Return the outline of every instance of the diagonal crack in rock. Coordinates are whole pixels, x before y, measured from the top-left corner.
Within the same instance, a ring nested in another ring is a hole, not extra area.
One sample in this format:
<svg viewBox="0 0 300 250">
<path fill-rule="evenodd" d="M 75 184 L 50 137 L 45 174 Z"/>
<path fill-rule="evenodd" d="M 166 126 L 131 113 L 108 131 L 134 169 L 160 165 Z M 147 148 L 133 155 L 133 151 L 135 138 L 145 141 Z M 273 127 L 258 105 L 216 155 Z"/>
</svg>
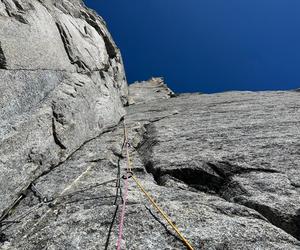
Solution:
<svg viewBox="0 0 300 250">
<path fill-rule="evenodd" d="M 228 201 L 243 205 L 258 212 L 273 225 L 282 229 L 300 241 L 300 208 L 295 215 L 285 216 L 280 211 L 275 209 L 270 206 L 247 200 L 242 197 L 252 195 L 239 183 L 233 180 L 234 176 L 250 173 L 263 173 L 268 174 L 281 173 L 280 171 L 270 168 L 266 169 L 262 168 L 241 168 L 240 166 L 236 166 L 226 161 L 202 162 L 200 166 L 193 167 L 181 166 L 176 166 L 176 168 L 169 169 L 165 169 L 161 167 L 157 167 L 153 161 L 153 149 L 158 142 L 156 139 L 155 124 L 156 120 L 145 125 L 145 132 L 143 135 L 142 140 L 136 148 L 143 161 L 143 163 L 147 172 L 153 175 L 154 179 L 158 185 L 165 185 L 169 178 L 173 178 L 186 184 L 190 187 L 199 191 L 214 194 Z"/>
</svg>

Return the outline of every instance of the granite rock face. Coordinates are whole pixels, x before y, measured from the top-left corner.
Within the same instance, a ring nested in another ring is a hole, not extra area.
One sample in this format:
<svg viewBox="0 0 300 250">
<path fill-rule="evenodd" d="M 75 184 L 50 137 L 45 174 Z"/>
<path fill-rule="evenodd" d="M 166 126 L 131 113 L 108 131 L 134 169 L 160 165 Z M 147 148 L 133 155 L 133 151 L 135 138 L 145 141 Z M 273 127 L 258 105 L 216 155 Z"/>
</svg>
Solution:
<svg viewBox="0 0 300 250">
<path fill-rule="evenodd" d="M 299 145 L 300 109 L 299 92 L 232 92 L 217 94 L 184 94 L 176 96 L 159 77 L 131 85 L 128 92 L 120 53 L 110 36 L 102 19 L 84 6 L 79 0 L 68 1 L 0 0 L 0 7 L 0 184 L 0 249 L 10 250 L 75 249 L 116 249 L 125 180 L 121 177 L 126 173 L 125 126 L 128 132 L 133 171 L 147 190 L 168 214 L 195 249 L 233 250 L 238 249 L 300 249 L 300 170 Z M 184 245 L 139 190 L 130 177 L 122 249 L 185 249 Z"/>
<path fill-rule="evenodd" d="M 0 216 L 5 217 L 7 213 L 19 200 L 23 198 L 34 180 L 59 165 L 67 159 L 87 141 L 92 139 L 116 125 L 124 114 L 123 106 L 127 101 L 127 85 L 120 53 L 109 34 L 102 19 L 92 11 L 88 9 L 78 0 L 51 1 L 47 0 L 40 1 L 32 0 L 1 0 L 0 6 L 0 143 Z"/>
<path fill-rule="evenodd" d="M 156 78 L 152 78 L 147 81 L 137 82 L 134 83 L 130 85 L 131 93 L 129 100 L 130 105 L 131 104 L 144 103 L 150 101 L 162 99 L 167 99 L 175 96 L 175 93 L 170 89 L 167 86 L 164 82 L 163 78 L 158 77 Z"/>
<path fill-rule="evenodd" d="M 86 142 L 63 162 L 53 169 L 35 179 L 23 198 L 2 223 L 1 245 L 3 249 L 115 249 L 117 239 L 125 180 L 121 178 L 125 173 L 126 163 L 124 124 L 128 131 L 133 170 L 144 186 L 159 204 L 170 216 L 195 249 L 300 249 L 299 221 L 300 195 L 298 146 L 299 136 L 299 92 L 232 92 L 208 95 L 200 94 L 187 94 L 166 98 L 161 98 L 132 105 L 126 108 L 125 120 L 99 136 Z M 129 249 L 185 249 L 184 245 L 142 194 L 132 179 L 129 179 L 129 195 L 126 210 L 123 243 L 123 247 Z M 134 86 L 129 88 L 129 95 L 142 97 L 143 84 L 136 93 Z M 145 84 L 145 93 L 149 94 L 149 85 Z"/>
<path fill-rule="evenodd" d="M 300 249 L 300 195 L 299 182 L 300 170 L 299 145 L 300 105 L 298 92 L 231 92 L 211 95 L 191 94 L 184 94 L 174 98 L 133 105 L 128 108 L 128 120 L 133 122 L 134 126 L 141 126 L 142 139 L 135 143 L 136 137 L 132 138 L 137 157 L 137 166 L 140 161 L 148 174 L 152 174 L 155 182 L 165 191 L 154 191 L 166 209 L 174 216 L 174 220 L 191 240 L 197 249 Z"/>
</svg>

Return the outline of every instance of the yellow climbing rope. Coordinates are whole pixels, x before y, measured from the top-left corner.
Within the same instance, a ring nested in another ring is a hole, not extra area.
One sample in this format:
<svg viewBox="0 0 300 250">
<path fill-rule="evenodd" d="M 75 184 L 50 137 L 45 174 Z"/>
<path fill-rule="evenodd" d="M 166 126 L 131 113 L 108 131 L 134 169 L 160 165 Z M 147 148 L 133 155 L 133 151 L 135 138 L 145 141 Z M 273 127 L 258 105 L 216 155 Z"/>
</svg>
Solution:
<svg viewBox="0 0 300 250">
<path fill-rule="evenodd" d="M 178 228 L 172 221 L 167 214 L 163 210 L 155 201 L 151 196 L 145 189 L 141 183 L 138 179 L 132 172 L 132 163 L 129 152 L 128 132 L 125 121 L 124 119 L 124 129 L 126 148 L 126 153 L 129 171 L 132 173 L 132 176 L 131 176 L 141 191 L 142 192 L 161 215 L 174 230 L 178 235 L 180 238 L 184 243 L 189 250 L 194 250 L 194 249 L 187 239 L 184 236 L 180 231 Z"/>
</svg>

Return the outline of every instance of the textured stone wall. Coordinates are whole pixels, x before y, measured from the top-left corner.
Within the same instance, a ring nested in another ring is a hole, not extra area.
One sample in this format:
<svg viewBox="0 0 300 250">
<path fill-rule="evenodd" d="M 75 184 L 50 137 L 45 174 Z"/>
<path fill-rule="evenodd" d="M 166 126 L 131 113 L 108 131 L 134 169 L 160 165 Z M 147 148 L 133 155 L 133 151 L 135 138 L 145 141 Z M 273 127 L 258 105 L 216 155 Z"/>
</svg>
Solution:
<svg viewBox="0 0 300 250">
<path fill-rule="evenodd" d="M 40 176 L 61 164 L 86 142 L 115 126 L 124 114 L 123 106 L 127 101 L 127 85 L 120 52 L 106 28 L 104 21 L 94 12 L 86 8 L 81 1 L 17 0 L 1 0 L 0 5 L 0 151 L 0 214 L 5 212 L 20 195 L 25 192 L 33 181 Z"/>
<path fill-rule="evenodd" d="M 195 249 L 230 250 L 260 249 L 269 250 L 300 250 L 300 171 L 299 144 L 300 110 L 299 91 L 257 92 L 231 92 L 209 95 L 196 93 L 175 95 L 164 83 L 162 78 L 155 78 L 131 85 L 128 91 L 120 53 L 110 36 L 102 19 L 78 0 L 0 0 L 0 225 L 0 250 L 48 250 L 116 249 L 125 181 L 122 177 L 126 172 L 125 126 L 128 132 L 129 148 L 132 164 L 132 170 L 146 189 L 166 212 Z M 131 178 L 126 209 L 122 249 L 185 249 L 184 244 L 145 198 Z"/>
</svg>

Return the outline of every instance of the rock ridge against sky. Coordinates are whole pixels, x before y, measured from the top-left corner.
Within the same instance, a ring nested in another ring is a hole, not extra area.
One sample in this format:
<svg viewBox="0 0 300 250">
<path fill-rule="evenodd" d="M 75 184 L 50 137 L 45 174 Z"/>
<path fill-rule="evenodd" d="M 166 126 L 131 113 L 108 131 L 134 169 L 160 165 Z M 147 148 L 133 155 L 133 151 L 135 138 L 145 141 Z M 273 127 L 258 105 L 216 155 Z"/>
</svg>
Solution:
<svg viewBox="0 0 300 250">
<path fill-rule="evenodd" d="M 288 90 L 300 87 L 300 33 L 298 32 L 300 23 L 300 2 L 296 0 L 285 1 L 279 0 L 247 0 L 215 1 L 193 0 L 184 1 L 180 0 L 157 0 L 145 1 L 129 0 L 125 1 L 121 0 L 108 1 L 102 0 L 85 0 L 86 5 L 98 10 L 105 19 L 116 43 L 120 46 L 125 66 L 128 82 L 141 81 L 156 76 L 164 76 L 171 89 L 176 93 L 195 92 L 214 93 L 235 90 L 261 91 L 266 90 Z"/>
<path fill-rule="evenodd" d="M 115 249 L 118 235 L 119 214 L 121 209 L 124 180 L 117 181 L 126 171 L 126 155 L 124 149 L 124 119 L 129 132 L 130 152 L 133 162 L 133 172 L 173 220 L 195 249 L 300 249 L 300 178 L 299 139 L 300 111 L 299 91 L 259 92 L 231 92 L 207 95 L 198 93 L 176 95 L 165 84 L 163 78 L 155 78 L 127 86 L 121 54 L 111 37 L 102 18 L 86 7 L 78 0 L 0 0 L 0 184 L 0 249 L 40 250 L 45 249 Z M 122 249 L 185 249 L 184 245 L 160 217 L 139 191 L 130 178 L 128 203 L 126 211 Z"/>
</svg>

